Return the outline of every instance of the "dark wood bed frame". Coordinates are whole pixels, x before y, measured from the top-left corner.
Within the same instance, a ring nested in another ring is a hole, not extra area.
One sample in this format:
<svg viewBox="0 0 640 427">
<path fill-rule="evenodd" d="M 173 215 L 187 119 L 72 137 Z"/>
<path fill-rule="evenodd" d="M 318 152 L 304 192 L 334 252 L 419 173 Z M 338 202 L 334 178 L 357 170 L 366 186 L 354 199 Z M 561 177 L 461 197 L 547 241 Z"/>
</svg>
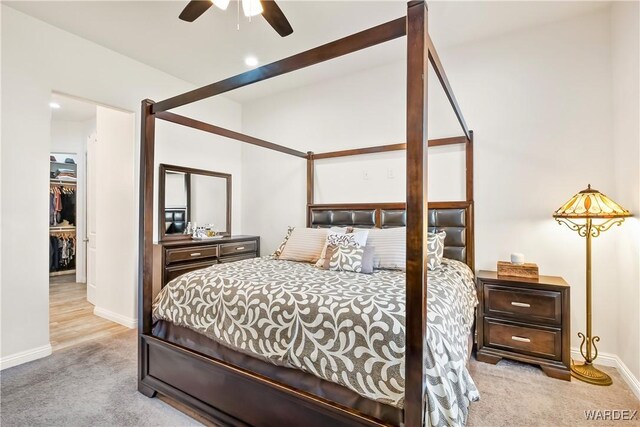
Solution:
<svg viewBox="0 0 640 427">
<path fill-rule="evenodd" d="M 423 349 L 426 331 L 427 257 L 427 208 L 464 208 L 468 219 L 467 262 L 473 270 L 473 133 L 468 129 L 439 58 L 428 33 L 428 10 L 424 1 L 410 1 L 406 16 L 255 69 L 156 103 L 147 99 L 142 102 L 139 262 L 139 364 L 138 391 L 151 398 L 158 392 L 170 397 L 223 425 L 287 426 L 377 426 L 385 423 L 339 403 L 325 399 L 158 338 L 152 335 L 154 174 L 155 119 L 159 119 L 306 159 L 307 163 L 307 208 L 314 206 L 314 160 L 399 150 L 406 150 L 406 203 L 394 203 L 389 205 L 406 208 L 406 336 L 404 426 L 409 427 L 423 427 L 427 415 L 425 401 L 425 369 L 423 365 Z M 407 74 L 406 143 L 323 153 L 303 152 L 217 126 L 168 112 L 169 110 L 383 43 L 407 35 Z M 427 146 L 437 146 L 464 143 L 466 156 L 466 201 L 427 203 Z M 463 129 L 463 136 L 427 141 L 427 79 L 430 62 Z M 335 208 L 384 208 L 385 204 L 326 205 Z"/>
</svg>

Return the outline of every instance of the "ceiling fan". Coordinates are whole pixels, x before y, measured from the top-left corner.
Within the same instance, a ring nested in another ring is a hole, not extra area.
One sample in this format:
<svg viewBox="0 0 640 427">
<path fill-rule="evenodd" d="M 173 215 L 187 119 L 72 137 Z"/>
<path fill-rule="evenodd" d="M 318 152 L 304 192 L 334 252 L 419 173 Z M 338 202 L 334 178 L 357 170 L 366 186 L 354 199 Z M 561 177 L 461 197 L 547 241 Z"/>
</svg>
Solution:
<svg viewBox="0 0 640 427">
<path fill-rule="evenodd" d="M 293 29 L 280 8 L 274 0 L 238 0 L 242 5 L 244 15 L 248 17 L 254 16 L 262 14 L 265 19 L 276 31 L 281 37 L 285 37 L 293 33 Z M 179 16 L 180 19 L 188 22 L 192 22 L 200 16 L 213 5 L 215 5 L 222 10 L 226 10 L 229 4 L 230 0 L 191 0 L 184 9 Z"/>
</svg>

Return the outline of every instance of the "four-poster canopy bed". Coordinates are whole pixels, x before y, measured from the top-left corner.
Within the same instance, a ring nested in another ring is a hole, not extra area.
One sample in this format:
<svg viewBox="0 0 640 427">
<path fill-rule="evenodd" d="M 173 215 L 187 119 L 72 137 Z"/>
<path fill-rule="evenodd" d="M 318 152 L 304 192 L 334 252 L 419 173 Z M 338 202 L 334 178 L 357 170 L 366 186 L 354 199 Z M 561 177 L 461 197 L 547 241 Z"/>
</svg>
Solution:
<svg viewBox="0 0 640 427">
<path fill-rule="evenodd" d="M 389 22 L 290 57 L 157 103 L 149 100 L 142 101 L 140 212 L 139 320 L 139 392 L 151 397 L 157 392 L 167 395 L 224 424 L 235 425 L 305 425 L 309 426 L 388 425 L 423 426 L 427 415 L 425 396 L 426 380 L 424 351 L 427 323 L 427 231 L 432 228 L 447 228 L 450 232 L 445 243 L 445 256 L 464 262 L 473 270 L 474 263 L 473 178 L 473 133 L 468 129 L 427 30 L 427 7 L 424 1 L 408 2 L 407 16 Z M 347 218 L 350 224 L 359 226 L 359 219 L 368 218 L 369 226 L 385 227 L 406 226 L 406 313 L 404 359 L 404 405 L 397 420 L 377 416 L 339 399 L 344 395 L 337 392 L 331 400 L 282 381 L 278 381 L 244 366 L 230 363 L 152 334 L 153 270 L 154 143 L 156 118 L 305 159 L 307 163 L 307 227 L 346 224 L 336 218 Z M 407 35 L 407 88 L 406 143 L 323 153 L 303 152 L 169 112 L 169 110 Z M 314 161 L 323 159 L 389 151 L 406 149 L 406 203 L 314 204 Z M 464 144 L 466 160 L 466 201 L 427 203 L 427 146 Z M 427 89 L 428 61 L 432 64 L 463 130 L 463 136 L 427 141 Z"/>
</svg>

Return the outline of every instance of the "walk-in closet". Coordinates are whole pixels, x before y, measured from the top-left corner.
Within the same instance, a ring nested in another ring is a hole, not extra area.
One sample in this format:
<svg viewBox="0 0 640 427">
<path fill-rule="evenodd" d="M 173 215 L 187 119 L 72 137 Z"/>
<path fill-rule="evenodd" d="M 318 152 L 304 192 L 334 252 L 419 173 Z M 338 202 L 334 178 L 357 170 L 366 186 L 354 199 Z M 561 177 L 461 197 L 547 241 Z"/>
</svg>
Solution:
<svg viewBox="0 0 640 427">
<path fill-rule="evenodd" d="M 77 211 L 78 153 L 68 153 L 52 152 L 50 156 L 50 183 L 49 206 L 49 267 L 50 277 L 60 277 L 61 282 L 65 280 L 62 276 L 73 276 L 66 279 L 75 282 L 76 268 L 77 236 L 77 228 L 78 220 Z"/>
<path fill-rule="evenodd" d="M 99 111 L 110 110 L 87 101 L 54 93 L 50 101 L 51 117 L 51 150 L 49 160 L 49 274 L 50 278 L 49 295 L 50 339 L 53 352 L 85 341 L 125 331 L 126 327 L 99 315 L 96 273 L 99 255 L 97 247 L 97 184 L 96 176 L 98 167 L 97 132 Z M 102 129 L 108 128 L 110 124 L 103 119 Z M 103 250 L 102 257 L 109 257 L 108 252 Z"/>
</svg>

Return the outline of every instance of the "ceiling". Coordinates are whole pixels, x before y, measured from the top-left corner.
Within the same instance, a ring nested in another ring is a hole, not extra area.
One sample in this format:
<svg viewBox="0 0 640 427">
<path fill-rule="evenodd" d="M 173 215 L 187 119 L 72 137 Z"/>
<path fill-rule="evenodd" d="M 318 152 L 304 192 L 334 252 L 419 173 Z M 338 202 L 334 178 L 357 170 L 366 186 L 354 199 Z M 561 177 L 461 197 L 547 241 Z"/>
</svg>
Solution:
<svg viewBox="0 0 640 427">
<path fill-rule="evenodd" d="M 51 108 L 51 116 L 52 120 L 61 121 L 84 121 L 92 119 L 96 116 L 96 104 L 63 95 L 54 92 L 51 97 L 51 102 L 58 104 L 61 108 Z"/>
<path fill-rule="evenodd" d="M 241 15 L 239 22 L 233 1 L 226 12 L 213 7 L 193 23 L 182 22 L 177 17 L 188 1 L 4 1 L 8 6 L 194 84 L 201 86 L 247 70 L 244 59 L 247 55 L 255 55 L 262 65 L 404 15 L 407 1 L 284 1 L 277 1 L 294 28 L 292 36 L 282 38 L 259 16 L 249 21 Z M 440 51 L 444 47 L 507 33 L 523 28 L 536 26 L 606 7 L 609 2 L 557 1 L 470 2 L 458 1 L 429 1 L 429 33 Z M 404 57 L 405 46 L 401 39 L 353 55 L 226 94 L 230 98 L 243 102 L 277 92 L 396 61 Z"/>
</svg>

